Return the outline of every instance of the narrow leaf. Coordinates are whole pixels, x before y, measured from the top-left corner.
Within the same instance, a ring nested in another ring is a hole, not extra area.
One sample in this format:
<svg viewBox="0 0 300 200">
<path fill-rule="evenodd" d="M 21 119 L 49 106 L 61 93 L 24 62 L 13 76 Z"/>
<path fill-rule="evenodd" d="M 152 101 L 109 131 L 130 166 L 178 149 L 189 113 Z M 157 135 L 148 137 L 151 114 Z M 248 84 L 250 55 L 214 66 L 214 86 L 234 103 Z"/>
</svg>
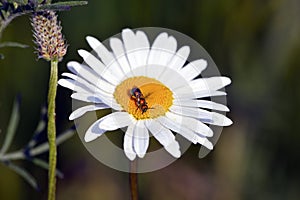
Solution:
<svg viewBox="0 0 300 200">
<path fill-rule="evenodd" d="M 35 158 L 31 160 L 34 164 L 44 169 L 49 170 L 49 164 L 46 162 L 40 159 L 36 158 Z M 63 178 L 64 176 L 62 172 L 60 170 L 56 169 L 56 176 L 60 178 Z"/>
<path fill-rule="evenodd" d="M 71 129 L 70 129 L 64 132 L 58 136 L 56 140 L 56 144 L 57 146 L 61 144 L 61 143 L 65 141 L 74 135 L 75 132 L 73 128 Z M 44 143 L 40 145 L 39 145 L 30 151 L 30 155 L 33 156 L 35 156 L 43 153 L 49 150 L 49 146 L 48 142 L 46 142 Z"/>
<path fill-rule="evenodd" d="M 0 154 L 4 154 L 8 149 L 10 146 L 14 136 L 16 132 L 16 131 L 19 121 L 20 116 L 19 111 L 19 107 L 20 101 L 18 97 L 17 97 L 14 103 L 11 116 L 8 127 L 6 135 L 4 141 L 3 145 L 0 151 Z"/>
<path fill-rule="evenodd" d="M 6 163 L 8 167 L 14 171 L 26 180 L 34 189 L 38 190 L 38 186 L 36 181 L 35 178 L 24 169 L 10 162 Z"/>
<path fill-rule="evenodd" d="M 4 43 L 0 43 L 0 48 L 7 47 L 13 47 L 24 48 L 28 48 L 29 46 L 30 45 L 23 44 L 16 42 L 2 42 Z"/>
<path fill-rule="evenodd" d="M 79 6 L 86 5 L 89 3 L 86 1 L 68 1 L 64 2 L 59 2 L 51 4 L 47 4 L 38 6 L 37 11 L 46 10 L 68 10 L 72 7 L 75 6 Z"/>
<path fill-rule="evenodd" d="M 8 3 L 15 3 L 23 5 L 27 3 L 25 0 L 7 0 Z"/>
<path fill-rule="evenodd" d="M 40 120 L 37 126 L 32 138 L 29 142 L 27 148 L 31 148 L 35 146 L 39 139 L 39 137 L 44 130 L 45 130 L 47 122 L 46 120 L 47 116 L 47 110 L 45 106 L 44 105 L 41 109 Z"/>
</svg>

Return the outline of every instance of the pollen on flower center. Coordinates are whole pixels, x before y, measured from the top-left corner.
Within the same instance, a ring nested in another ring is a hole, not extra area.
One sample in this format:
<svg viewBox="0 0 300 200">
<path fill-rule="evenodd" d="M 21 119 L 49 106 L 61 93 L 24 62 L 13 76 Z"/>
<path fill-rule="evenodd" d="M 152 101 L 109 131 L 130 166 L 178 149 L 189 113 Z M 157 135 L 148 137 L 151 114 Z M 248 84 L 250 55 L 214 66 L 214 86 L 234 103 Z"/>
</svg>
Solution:
<svg viewBox="0 0 300 200">
<path fill-rule="evenodd" d="M 125 80 L 116 87 L 114 94 L 116 101 L 122 106 L 124 110 L 133 115 L 137 120 L 144 119 L 152 119 L 161 116 L 165 115 L 169 108 L 172 104 L 173 100 L 173 94 L 168 87 L 167 87 L 160 82 L 152 78 L 142 76 L 135 77 L 129 78 Z M 142 97 L 138 99 L 133 97 L 132 96 L 131 92 L 133 88 L 137 88 L 140 90 Z"/>
</svg>

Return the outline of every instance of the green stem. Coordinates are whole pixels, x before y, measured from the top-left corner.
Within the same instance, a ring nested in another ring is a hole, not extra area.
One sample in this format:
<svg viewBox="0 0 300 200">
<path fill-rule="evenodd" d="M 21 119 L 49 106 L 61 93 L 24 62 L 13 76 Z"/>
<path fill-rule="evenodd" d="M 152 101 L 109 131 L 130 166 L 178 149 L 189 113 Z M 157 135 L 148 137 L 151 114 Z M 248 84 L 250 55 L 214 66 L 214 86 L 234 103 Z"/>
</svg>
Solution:
<svg viewBox="0 0 300 200">
<path fill-rule="evenodd" d="M 130 186 L 131 196 L 131 200 L 138 200 L 138 191 L 137 176 L 137 172 L 136 174 L 137 168 L 137 161 L 135 160 L 130 162 Z"/>
<path fill-rule="evenodd" d="M 56 159 L 57 155 L 56 144 L 56 134 L 55 113 L 55 101 L 57 88 L 58 70 L 58 60 L 52 60 L 51 63 L 51 67 L 49 84 L 48 99 L 48 131 L 49 153 L 49 172 L 48 177 L 49 175 L 48 196 L 48 200 L 55 200 L 56 182 Z"/>
</svg>

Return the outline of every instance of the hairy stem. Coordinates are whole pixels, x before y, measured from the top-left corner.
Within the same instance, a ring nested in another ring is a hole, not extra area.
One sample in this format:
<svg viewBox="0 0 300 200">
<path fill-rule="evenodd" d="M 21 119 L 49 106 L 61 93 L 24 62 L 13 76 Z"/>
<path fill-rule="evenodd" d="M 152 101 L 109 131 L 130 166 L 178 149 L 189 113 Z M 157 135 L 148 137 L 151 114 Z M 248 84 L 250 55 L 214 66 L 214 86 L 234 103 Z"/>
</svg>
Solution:
<svg viewBox="0 0 300 200">
<path fill-rule="evenodd" d="M 48 99 L 48 131 L 49 153 L 49 172 L 48 177 L 49 175 L 48 196 L 48 200 L 55 200 L 56 182 L 56 159 L 57 155 L 56 142 L 56 134 L 55 113 L 55 103 L 57 87 L 58 71 L 58 60 L 51 60 L 51 67 L 49 84 Z"/>
</svg>

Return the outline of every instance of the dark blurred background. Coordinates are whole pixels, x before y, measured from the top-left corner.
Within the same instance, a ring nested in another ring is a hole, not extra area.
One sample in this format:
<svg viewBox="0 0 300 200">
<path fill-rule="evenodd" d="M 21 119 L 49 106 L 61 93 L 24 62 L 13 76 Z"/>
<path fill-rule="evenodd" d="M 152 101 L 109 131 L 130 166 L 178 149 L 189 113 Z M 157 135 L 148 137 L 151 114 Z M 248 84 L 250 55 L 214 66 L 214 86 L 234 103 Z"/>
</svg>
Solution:
<svg viewBox="0 0 300 200">
<path fill-rule="evenodd" d="M 235 122 L 232 126 L 225 128 L 214 150 L 204 159 L 198 159 L 199 146 L 193 146 L 176 162 L 162 170 L 139 175 L 139 187 L 141 200 L 166 199 L 173 199 L 252 200 L 282 199 L 295 200 L 300 198 L 300 155 L 299 150 L 300 134 L 298 126 L 300 121 L 300 22 L 300 0 L 229 0 L 225 1 L 191 0 L 187 1 L 155 0 L 131 0 L 127 1 L 113 0 L 89 1 L 88 6 L 76 7 L 69 12 L 60 12 L 59 17 L 62 22 L 63 30 L 69 45 L 68 52 L 59 68 L 60 73 L 67 71 L 65 64 L 71 60 L 81 60 L 77 53 L 77 49 L 82 48 L 90 49 L 83 38 L 88 35 L 93 35 L 102 40 L 120 32 L 122 28 L 155 27 L 163 27 L 176 30 L 188 35 L 200 43 L 209 53 L 219 68 L 221 74 L 231 77 L 233 82 L 227 89 L 229 106 L 231 111 L 228 115 Z M 22 16 L 13 21 L 5 31 L 2 41 L 14 41 L 31 45 L 28 49 L 10 48 L 0 49 L 5 56 L 5 60 L 0 60 L 0 131 L 0 141 L 3 140 L 15 96 L 20 93 L 22 97 L 21 110 L 21 121 L 11 150 L 16 150 L 24 146 L 31 137 L 39 119 L 40 108 L 46 101 L 49 72 L 49 64 L 42 60 L 37 61 L 33 46 L 29 16 Z M 64 179 L 59 179 L 57 186 L 58 199 L 129 199 L 128 174 L 108 168 L 93 158 L 84 147 L 76 134 L 58 148 L 58 166 L 65 174 Z M 41 191 L 35 191 L 19 176 L 0 164 L 0 199 L 46 199 L 47 187 L 47 172 L 27 162 L 20 162 L 19 165 L 29 170 L 37 178 Z M 67 120 L 71 110 L 70 91 L 64 88 L 58 87 L 57 110 L 58 133 L 73 125 Z"/>
</svg>

